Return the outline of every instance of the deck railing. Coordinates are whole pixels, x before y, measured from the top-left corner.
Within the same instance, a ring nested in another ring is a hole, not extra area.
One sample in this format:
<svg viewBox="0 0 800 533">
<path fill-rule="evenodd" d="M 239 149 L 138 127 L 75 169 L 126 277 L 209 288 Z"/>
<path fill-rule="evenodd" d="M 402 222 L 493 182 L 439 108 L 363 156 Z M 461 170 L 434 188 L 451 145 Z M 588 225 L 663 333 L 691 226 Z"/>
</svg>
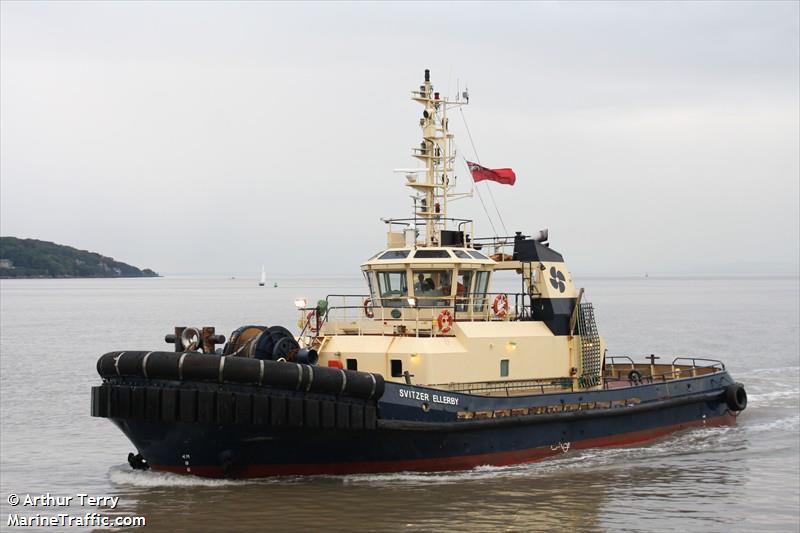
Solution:
<svg viewBox="0 0 800 533">
<path fill-rule="evenodd" d="M 678 356 L 674 358 L 670 364 L 655 363 L 656 356 L 649 356 L 650 362 L 635 363 L 630 356 L 606 356 L 603 377 L 604 387 L 618 385 L 623 382 L 638 383 L 646 383 L 663 382 L 689 376 L 694 377 L 701 375 L 725 371 L 725 364 L 716 359 Z"/>
<path fill-rule="evenodd" d="M 317 335 L 325 324 L 335 323 L 341 326 L 347 334 L 362 334 L 429 336 L 446 335 L 438 326 L 438 319 L 446 310 L 453 322 L 530 320 L 531 316 L 530 296 L 523 293 L 496 293 L 465 296 L 408 297 L 404 296 L 381 297 L 377 306 L 368 294 L 331 294 L 326 296 L 324 309 L 320 315 L 317 308 L 300 308 L 302 324 L 301 337 L 310 333 Z M 498 313 L 494 312 L 495 302 L 498 297 L 497 306 Z M 507 310 L 503 301 L 509 302 Z M 383 327 L 392 324 L 391 328 Z"/>
<path fill-rule="evenodd" d="M 676 357 L 670 365 L 656 365 L 663 367 L 670 367 L 670 371 L 646 375 L 641 373 L 650 363 L 634 363 L 633 359 L 627 356 L 608 356 L 605 360 L 626 360 L 626 369 L 614 372 L 615 363 L 606 366 L 601 385 L 596 388 L 609 389 L 664 382 L 687 377 L 720 372 L 725 369 L 724 364 L 718 360 L 702 358 Z M 578 385 L 576 379 L 566 377 L 525 380 L 475 382 L 469 383 L 453 383 L 429 385 L 431 387 L 459 393 L 494 396 L 501 395 L 505 396 L 543 394 L 551 392 L 575 392 L 589 390 Z M 640 372 L 638 379 L 630 379 L 627 374 L 634 370 Z M 689 361 L 691 365 L 676 364 L 679 361 Z"/>
</svg>

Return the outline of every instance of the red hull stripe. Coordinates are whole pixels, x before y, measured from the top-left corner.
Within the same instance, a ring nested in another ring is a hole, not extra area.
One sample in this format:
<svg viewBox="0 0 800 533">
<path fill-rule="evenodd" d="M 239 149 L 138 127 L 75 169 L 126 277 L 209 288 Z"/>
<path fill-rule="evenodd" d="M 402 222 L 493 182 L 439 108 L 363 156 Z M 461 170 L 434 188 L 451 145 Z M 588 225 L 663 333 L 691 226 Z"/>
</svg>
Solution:
<svg viewBox="0 0 800 533">
<path fill-rule="evenodd" d="M 264 464 L 250 465 L 236 471 L 232 477 L 249 478 L 288 475 L 333 475 L 414 471 L 426 472 L 460 470 L 465 470 L 484 465 L 503 466 L 532 462 L 560 454 L 569 449 L 582 449 L 603 447 L 622 446 L 652 440 L 670 433 L 692 427 L 708 427 L 735 424 L 736 417 L 730 413 L 718 417 L 610 436 L 576 441 L 562 447 L 558 445 L 483 454 L 406 460 L 332 463 L 314 464 Z M 191 465 L 190 469 L 184 466 L 162 465 L 150 465 L 154 470 L 184 474 L 188 473 L 205 477 L 225 477 L 222 468 L 218 466 Z"/>
</svg>

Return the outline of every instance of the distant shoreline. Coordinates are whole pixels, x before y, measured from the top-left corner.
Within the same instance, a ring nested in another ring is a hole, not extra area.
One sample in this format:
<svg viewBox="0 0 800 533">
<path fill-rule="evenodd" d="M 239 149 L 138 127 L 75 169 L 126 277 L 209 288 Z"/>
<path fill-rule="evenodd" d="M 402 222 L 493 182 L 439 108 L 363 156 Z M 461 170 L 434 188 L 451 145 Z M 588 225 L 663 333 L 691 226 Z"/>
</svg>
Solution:
<svg viewBox="0 0 800 533">
<path fill-rule="evenodd" d="M 158 273 L 148 268 L 142 269 L 97 253 L 51 242 L 34 239 L 24 239 L 9 236 L 0 238 L 0 279 L 100 279 L 154 277 L 159 277 Z"/>
<path fill-rule="evenodd" d="M 158 275 L 134 276 L 0 276 L 0 280 L 35 280 L 58 279 L 142 279 L 163 278 L 164 276 L 157 274 Z"/>
</svg>

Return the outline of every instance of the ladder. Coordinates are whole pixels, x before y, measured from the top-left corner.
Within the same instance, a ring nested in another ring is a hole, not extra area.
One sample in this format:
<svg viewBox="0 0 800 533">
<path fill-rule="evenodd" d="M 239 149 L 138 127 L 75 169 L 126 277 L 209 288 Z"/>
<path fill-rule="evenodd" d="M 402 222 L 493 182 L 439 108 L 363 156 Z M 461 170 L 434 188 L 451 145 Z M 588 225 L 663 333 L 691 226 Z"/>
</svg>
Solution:
<svg viewBox="0 0 800 533">
<path fill-rule="evenodd" d="M 580 341 L 581 365 L 581 374 L 578 380 L 579 387 L 584 388 L 589 388 L 599 385 L 601 381 L 601 376 L 602 358 L 599 333 L 598 332 L 592 303 L 579 303 L 579 308 L 577 324 Z"/>
</svg>

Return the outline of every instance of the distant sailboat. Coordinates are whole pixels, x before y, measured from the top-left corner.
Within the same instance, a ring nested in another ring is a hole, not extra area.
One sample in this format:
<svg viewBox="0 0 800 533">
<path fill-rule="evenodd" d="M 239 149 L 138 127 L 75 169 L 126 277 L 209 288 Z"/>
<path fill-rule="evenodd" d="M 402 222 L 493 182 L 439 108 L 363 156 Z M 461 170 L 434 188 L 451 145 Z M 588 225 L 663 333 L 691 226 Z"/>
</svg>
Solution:
<svg viewBox="0 0 800 533">
<path fill-rule="evenodd" d="M 266 273 L 263 265 L 262 268 L 261 275 L 260 277 L 259 286 L 265 286 L 266 280 Z"/>
</svg>

